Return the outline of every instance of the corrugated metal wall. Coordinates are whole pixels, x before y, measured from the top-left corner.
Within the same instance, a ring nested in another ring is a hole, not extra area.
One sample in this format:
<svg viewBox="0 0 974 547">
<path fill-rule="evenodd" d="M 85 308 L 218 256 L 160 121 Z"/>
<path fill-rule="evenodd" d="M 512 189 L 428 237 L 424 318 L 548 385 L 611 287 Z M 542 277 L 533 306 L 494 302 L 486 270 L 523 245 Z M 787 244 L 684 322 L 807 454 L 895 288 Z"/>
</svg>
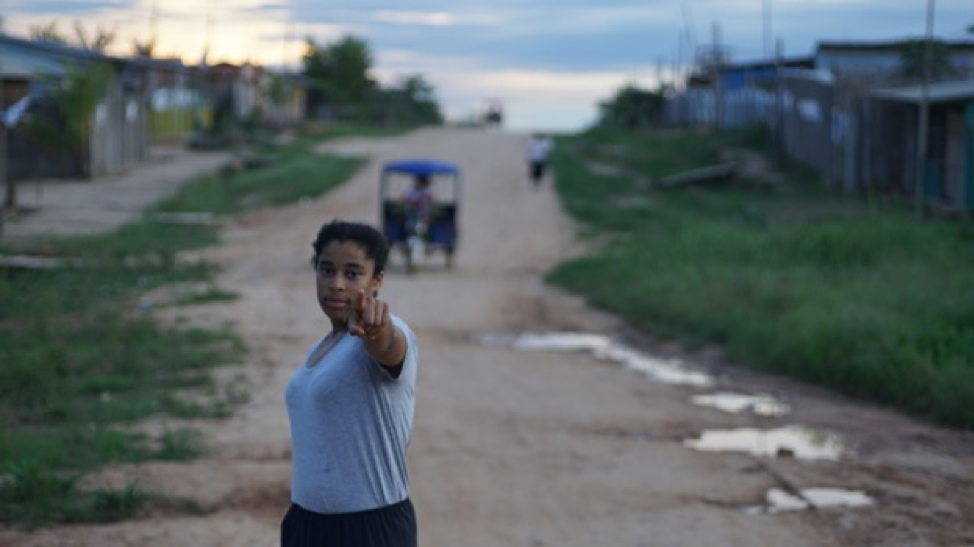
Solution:
<svg viewBox="0 0 974 547">
<path fill-rule="evenodd" d="M 105 100 L 97 108 L 92 129 L 91 156 L 91 176 L 102 176 L 118 173 L 148 158 L 149 141 L 148 120 L 149 116 L 148 103 L 145 87 L 130 74 L 126 77 L 117 77 Z"/>
<path fill-rule="evenodd" d="M 826 184 L 849 193 L 871 194 L 876 192 L 913 197 L 917 177 L 916 166 L 917 108 L 915 104 L 871 98 L 868 88 L 847 83 L 838 85 L 814 71 L 792 70 L 783 74 L 778 92 L 756 89 L 742 89 L 723 93 L 721 128 L 762 124 L 775 131 L 787 156 L 813 169 Z M 929 146 L 925 167 L 925 196 L 930 203 L 957 209 L 969 208 L 965 181 L 968 156 L 965 146 L 963 102 L 934 104 L 931 108 Z M 675 98 L 667 107 L 667 121 L 679 125 L 715 125 L 716 93 L 711 89 L 698 87 Z"/>
</svg>

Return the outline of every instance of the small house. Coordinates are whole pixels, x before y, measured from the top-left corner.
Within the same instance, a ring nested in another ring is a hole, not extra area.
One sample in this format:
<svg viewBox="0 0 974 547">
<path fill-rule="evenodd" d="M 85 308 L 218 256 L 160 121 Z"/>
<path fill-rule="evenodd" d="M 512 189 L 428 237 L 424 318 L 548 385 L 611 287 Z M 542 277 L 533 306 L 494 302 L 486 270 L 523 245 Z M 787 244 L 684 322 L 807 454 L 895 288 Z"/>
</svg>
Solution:
<svg viewBox="0 0 974 547">
<path fill-rule="evenodd" d="M 918 85 L 873 90 L 870 114 L 872 131 L 870 135 L 871 146 L 867 147 L 866 163 L 873 170 L 870 177 L 872 184 L 886 184 L 886 189 L 909 195 L 916 195 L 918 177 L 922 182 L 922 190 L 919 194 L 927 205 L 949 213 L 974 213 L 974 80 L 964 79 L 954 81 L 933 83 L 925 87 Z M 920 170 L 916 164 L 922 153 L 916 148 L 920 138 L 920 109 L 926 107 L 928 114 L 925 152 Z"/>
<path fill-rule="evenodd" d="M 129 60 L 108 56 L 97 51 L 75 48 L 57 42 L 30 40 L 0 34 L 0 105 L 4 112 L 4 123 L 7 130 L 7 177 L 11 180 L 54 177 L 93 177 L 116 173 L 145 159 L 148 154 L 148 101 L 143 68 Z M 66 133 L 69 106 L 57 104 L 58 89 L 63 89 L 70 76 L 103 65 L 109 78 L 100 99 L 88 115 L 88 135 L 79 143 L 70 143 L 59 137 Z"/>
</svg>

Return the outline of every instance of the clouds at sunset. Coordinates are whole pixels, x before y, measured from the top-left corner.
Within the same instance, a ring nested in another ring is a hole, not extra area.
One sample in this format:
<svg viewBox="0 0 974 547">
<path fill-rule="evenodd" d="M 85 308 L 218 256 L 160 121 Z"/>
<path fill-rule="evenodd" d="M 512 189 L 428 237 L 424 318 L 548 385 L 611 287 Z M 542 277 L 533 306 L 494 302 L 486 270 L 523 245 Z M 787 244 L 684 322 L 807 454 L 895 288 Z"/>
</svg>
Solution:
<svg viewBox="0 0 974 547">
<path fill-rule="evenodd" d="M 672 73 L 678 64 L 688 62 L 697 50 L 719 38 L 738 62 L 763 58 L 767 42 L 764 3 L 758 0 L 619 0 L 597 3 L 586 0 L 495 0 L 489 3 L 464 3 L 448 0 L 415 0 L 408 3 L 361 0 L 0 0 L 7 33 L 26 35 L 28 27 L 57 20 L 63 33 L 73 35 L 73 20 L 83 20 L 86 27 L 111 29 L 116 32 L 115 52 L 128 53 L 135 38 L 142 40 L 155 28 L 158 53 L 196 63 L 206 49 L 210 61 L 252 62 L 297 68 L 306 36 L 323 45 L 348 34 L 365 39 L 373 50 L 377 78 L 394 79 L 397 75 L 423 73 L 435 86 L 448 112 L 467 112 L 490 98 L 502 98 L 510 110 L 528 113 L 539 96 L 549 97 L 546 105 L 575 104 L 575 113 L 569 120 L 527 116 L 518 122 L 523 126 L 549 125 L 578 126 L 591 116 L 596 102 L 611 95 L 622 81 L 655 82 L 656 75 Z M 782 41 L 787 56 L 810 55 L 818 40 L 887 40 L 922 35 L 926 3 L 913 0 L 771 0 L 771 38 Z M 967 0 L 937 1 L 936 34 L 945 39 L 967 39 L 966 27 L 974 21 L 974 6 Z"/>
</svg>

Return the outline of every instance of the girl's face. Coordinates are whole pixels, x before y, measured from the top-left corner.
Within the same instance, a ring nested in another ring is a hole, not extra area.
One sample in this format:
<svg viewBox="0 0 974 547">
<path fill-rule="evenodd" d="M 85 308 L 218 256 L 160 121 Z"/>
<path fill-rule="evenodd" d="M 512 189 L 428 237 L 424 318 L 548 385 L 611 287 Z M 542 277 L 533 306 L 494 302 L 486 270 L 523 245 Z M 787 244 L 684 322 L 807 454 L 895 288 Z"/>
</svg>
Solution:
<svg viewBox="0 0 974 547">
<path fill-rule="evenodd" d="M 356 241 L 335 241 L 328 242 L 317 258 L 316 269 L 316 286 L 318 302 L 326 316 L 331 320 L 334 327 L 344 327 L 354 301 L 360 291 L 365 291 L 365 294 L 371 296 L 378 291 L 382 283 L 383 273 L 374 271 L 374 260 L 366 256 L 365 248 Z"/>
</svg>

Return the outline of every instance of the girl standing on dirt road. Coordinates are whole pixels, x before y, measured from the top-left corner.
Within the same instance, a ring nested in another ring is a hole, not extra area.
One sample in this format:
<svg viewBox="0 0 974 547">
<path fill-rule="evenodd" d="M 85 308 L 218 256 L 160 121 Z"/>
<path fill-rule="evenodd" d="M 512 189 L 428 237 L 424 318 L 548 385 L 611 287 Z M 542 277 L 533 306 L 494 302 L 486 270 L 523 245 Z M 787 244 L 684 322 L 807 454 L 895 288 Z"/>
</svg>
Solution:
<svg viewBox="0 0 974 547">
<path fill-rule="evenodd" d="M 332 331 L 309 350 L 307 358 L 291 378 L 285 392 L 292 437 L 292 504 L 281 525 L 281 547 L 327 546 L 332 547 L 414 547 L 418 544 L 415 516 L 410 497 L 405 455 L 412 429 L 418 351 L 414 334 L 400 318 L 390 313 L 389 303 L 378 299 L 389 250 L 383 235 L 368 225 L 335 220 L 322 227 L 313 243 L 317 301 L 331 323 Z"/>
</svg>

